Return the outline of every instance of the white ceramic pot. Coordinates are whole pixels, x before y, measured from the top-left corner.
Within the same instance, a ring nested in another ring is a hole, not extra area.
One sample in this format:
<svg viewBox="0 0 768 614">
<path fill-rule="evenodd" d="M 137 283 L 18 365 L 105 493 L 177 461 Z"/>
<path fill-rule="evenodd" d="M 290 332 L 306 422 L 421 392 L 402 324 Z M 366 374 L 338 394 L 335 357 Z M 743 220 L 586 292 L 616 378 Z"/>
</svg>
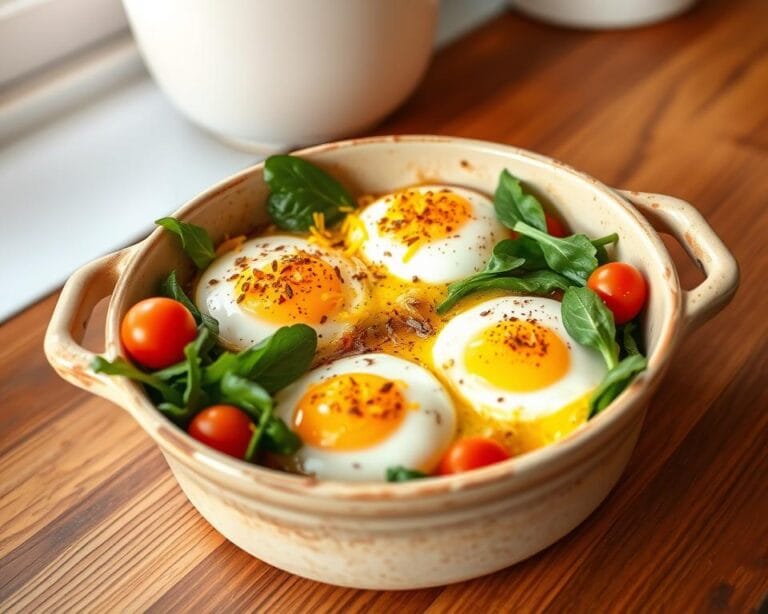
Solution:
<svg viewBox="0 0 768 614">
<path fill-rule="evenodd" d="M 696 0 L 509 0 L 512 6 L 533 17 L 559 25 L 581 28 L 607 29 L 633 27 L 651 24 L 677 15 L 692 7 Z"/>
<path fill-rule="evenodd" d="M 123 0 L 138 46 L 153 77 L 178 109 L 194 123 L 242 147 L 320 142 L 356 133 L 377 122 L 403 102 L 419 82 L 427 66 L 432 50 L 438 0 Z"/>
<path fill-rule="evenodd" d="M 65 284 L 46 336 L 45 349 L 50 362 L 65 379 L 123 406 L 158 444 L 184 492 L 203 516 L 228 539 L 262 560 L 299 575 L 334 584 L 373 589 L 404 589 L 436 585 L 472 578 L 506 567 L 543 549 L 573 529 L 597 507 L 618 479 L 632 453 L 652 391 L 657 387 L 682 335 L 726 305 L 738 283 L 737 263 L 694 207 L 669 196 L 618 192 L 554 160 L 508 146 L 453 138 L 417 136 L 374 138 L 324 145 L 297 153 L 335 174 L 357 194 L 381 193 L 425 180 L 454 184 L 492 193 L 502 169 L 507 168 L 553 204 L 574 230 L 596 236 L 619 232 L 618 257 L 642 269 L 651 290 L 643 326 L 650 365 L 607 410 L 560 442 L 498 464 L 462 474 L 400 484 L 331 482 L 274 471 L 223 455 L 194 440 L 159 413 L 137 385 L 126 379 L 93 374 L 88 367 L 94 356 L 80 345 L 80 337 L 95 303 L 112 293 L 106 324 L 106 356 L 120 354 L 119 324 L 128 307 L 153 294 L 171 269 L 192 271 L 175 239 L 158 229 L 142 242 L 83 267 Z M 254 166 L 216 185 L 181 208 L 174 216 L 206 227 L 216 241 L 249 230 L 266 219 L 263 165 Z M 693 291 L 682 290 L 673 263 L 654 227 L 674 235 L 707 276 Z"/>
</svg>

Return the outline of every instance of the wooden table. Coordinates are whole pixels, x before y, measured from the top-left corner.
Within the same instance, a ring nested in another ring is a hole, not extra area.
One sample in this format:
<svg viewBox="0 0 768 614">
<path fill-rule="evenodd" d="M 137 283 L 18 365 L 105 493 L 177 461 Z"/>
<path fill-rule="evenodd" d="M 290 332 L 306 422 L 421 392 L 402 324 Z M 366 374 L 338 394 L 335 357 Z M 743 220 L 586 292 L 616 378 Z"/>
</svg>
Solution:
<svg viewBox="0 0 768 614">
<path fill-rule="evenodd" d="M 670 193 L 695 203 L 734 252 L 742 265 L 742 285 L 733 303 L 720 315 L 685 340 L 660 392 L 655 397 L 636 451 L 622 480 L 603 505 L 571 535 L 525 562 L 488 577 L 443 588 L 395 593 L 347 590 L 302 580 L 261 563 L 229 544 L 198 515 L 179 490 L 155 445 L 124 412 L 61 381 L 47 365 L 42 352 L 42 337 L 56 297 L 45 299 L 0 327 L 0 610 L 308 611 L 384 609 L 394 611 L 668 610 L 743 611 L 763 605 L 768 591 L 768 316 L 766 308 L 768 165 L 768 5 L 764 0 L 704 2 L 694 11 L 669 23 L 627 32 L 590 33 L 556 29 L 506 13 L 439 53 L 415 96 L 375 132 L 450 134 L 510 143 L 559 158 L 613 186 Z M 685 285 L 695 284 L 701 276 L 671 242 Z"/>
</svg>

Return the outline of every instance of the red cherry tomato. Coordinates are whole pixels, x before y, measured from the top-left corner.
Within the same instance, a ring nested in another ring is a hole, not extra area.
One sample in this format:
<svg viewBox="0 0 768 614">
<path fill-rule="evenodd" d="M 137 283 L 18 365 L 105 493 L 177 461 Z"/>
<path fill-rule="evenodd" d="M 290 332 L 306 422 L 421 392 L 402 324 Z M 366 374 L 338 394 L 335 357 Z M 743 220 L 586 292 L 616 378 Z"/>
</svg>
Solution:
<svg viewBox="0 0 768 614">
<path fill-rule="evenodd" d="M 545 213 L 545 217 L 547 232 L 552 236 L 560 238 L 566 237 L 570 234 L 564 223 L 557 217 L 549 213 Z"/>
<path fill-rule="evenodd" d="M 613 314 L 616 324 L 624 324 L 637 316 L 645 304 L 647 296 L 647 284 L 641 273 L 634 266 L 621 262 L 613 262 L 600 266 L 588 277 L 587 286 L 595 292 L 603 301 Z"/>
<path fill-rule="evenodd" d="M 508 459 L 510 455 L 500 443 L 490 438 L 476 436 L 459 439 L 451 446 L 441 460 L 438 469 L 440 475 L 459 473 L 495 463 Z"/>
<path fill-rule="evenodd" d="M 196 338 L 197 331 L 194 318 L 188 309 L 181 303 L 169 298 L 157 297 L 144 300 L 132 306 L 128 311 L 122 321 L 120 334 L 123 345 L 132 359 L 141 365 L 153 369 L 160 369 L 176 363 L 184 359 L 184 346 Z"/>
<path fill-rule="evenodd" d="M 230 405 L 215 405 L 202 410 L 193 419 L 188 428 L 189 435 L 219 451 L 241 459 L 244 457 L 252 435 L 253 424 L 247 414 L 238 408 Z"/>
</svg>

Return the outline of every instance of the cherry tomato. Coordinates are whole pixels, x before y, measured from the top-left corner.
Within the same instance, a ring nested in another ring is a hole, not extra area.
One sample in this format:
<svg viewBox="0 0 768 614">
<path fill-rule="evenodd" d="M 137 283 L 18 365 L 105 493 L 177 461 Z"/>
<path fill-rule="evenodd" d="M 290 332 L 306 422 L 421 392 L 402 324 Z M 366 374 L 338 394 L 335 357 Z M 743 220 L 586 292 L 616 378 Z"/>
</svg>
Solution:
<svg viewBox="0 0 768 614">
<path fill-rule="evenodd" d="M 595 292 L 603 301 L 613 314 L 616 324 L 623 324 L 636 317 L 645 304 L 647 296 L 647 284 L 641 273 L 634 266 L 621 262 L 613 262 L 601 266 L 594 270 L 588 279 L 587 286 Z"/>
<path fill-rule="evenodd" d="M 130 308 L 123 319 L 120 334 L 123 345 L 132 359 L 143 366 L 153 369 L 160 369 L 176 363 L 184 359 L 184 346 L 196 338 L 197 331 L 194 318 L 188 309 L 181 303 L 170 298 L 156 297 L 141 301 Z"/>
<path fill-rule="evenodd" d="M 202 410 L 193 419 L 188 428 L 189 435 L 219 451 L 241 459 L 244 457 L 252 435 L 253 424 L 248 415 L 235 406 L 225 405 L 215 405 Z"/>
<path fill-rule="evenodd" d="M 547 232 L 552 236 L 560 238 L 566 237 L 570 234 L 564 223 L 557 217 L 549 213 L 545 213 L 545 217 Z"/>
<path fill-rule="evenodd" d="M 488 465 L 508 459 L 510 455 L 500 443 L 490 438 L 476 436 L 459 439 L 451 446 L 441 460 L 438 469 L 439 475 L 444 475 L 458 473 Z"/>
</svg>

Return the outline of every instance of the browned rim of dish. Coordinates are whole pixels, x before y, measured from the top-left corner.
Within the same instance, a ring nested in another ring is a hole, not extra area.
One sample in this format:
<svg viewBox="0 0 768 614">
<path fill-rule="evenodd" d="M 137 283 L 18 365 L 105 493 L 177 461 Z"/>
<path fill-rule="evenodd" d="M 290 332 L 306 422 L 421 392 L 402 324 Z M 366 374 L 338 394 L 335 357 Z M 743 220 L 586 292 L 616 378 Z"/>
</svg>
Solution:
<svg viewBox="0 0 768 614">
<path fill-rule="evenodd" d="M 675 267 L 659 236 L 645 217 L 611 189 L 592 177 L 556 160 L 511 146 L 476 140 L 428 135 L 403 135 L 361 138 L 335 142 L 298 150 L 294 154 L 309 156 L 337 149 L 379 144 L 418 143 L 442 144 L 466 148 L 468 153 L 480 151 L 524 159 L 530 163 L 556 168 L 590 184 L 591 189 L 607 197 L 643 230 L 652 247 L 656 266 L 671 271 L 665 286 L 671 311 L 660 324 L 659 342 L 650 356 L 648 367 L 612 404 L 611 410 L 600 414 L 563 440 L 499 463 L 462 474 L 401 483 L 359 483 L 323 480 L 286 473 L 247 463 L 220 453 L 196 441 L 161 415 L 136 384 L 127 381 L 122 384 L 132 401 L 128 409 L 166 453 L 171 455 L 191 470 L 246 496 L 260 497 L 270 490 L 279 494 L 294 495 L 315 499 L 365 502 L 404 501 L 446 494 L 460 490 L 472 490 L 508 481 L 517 483 L 521 489 L 565 473 L 621 440 L 642 415 L 645 405 L 661 379 L 678 341 L 681 322 L 681 291 Z M 149 237 L 134 247 L 110 302 L 105 331 L 108 351 L 118 353 L 119 307 L 124 300 L 125 290 L 143 254 L 150 252 L 161 239 L 161 229 L 156 229 Z M 206 205 L 214 195 L 232 188 L 263 168 L 263 163 L 259 163 L 220 182 L 194 198 L 175 212 L 174 216 L 183 218 Z"/>
</svg>

